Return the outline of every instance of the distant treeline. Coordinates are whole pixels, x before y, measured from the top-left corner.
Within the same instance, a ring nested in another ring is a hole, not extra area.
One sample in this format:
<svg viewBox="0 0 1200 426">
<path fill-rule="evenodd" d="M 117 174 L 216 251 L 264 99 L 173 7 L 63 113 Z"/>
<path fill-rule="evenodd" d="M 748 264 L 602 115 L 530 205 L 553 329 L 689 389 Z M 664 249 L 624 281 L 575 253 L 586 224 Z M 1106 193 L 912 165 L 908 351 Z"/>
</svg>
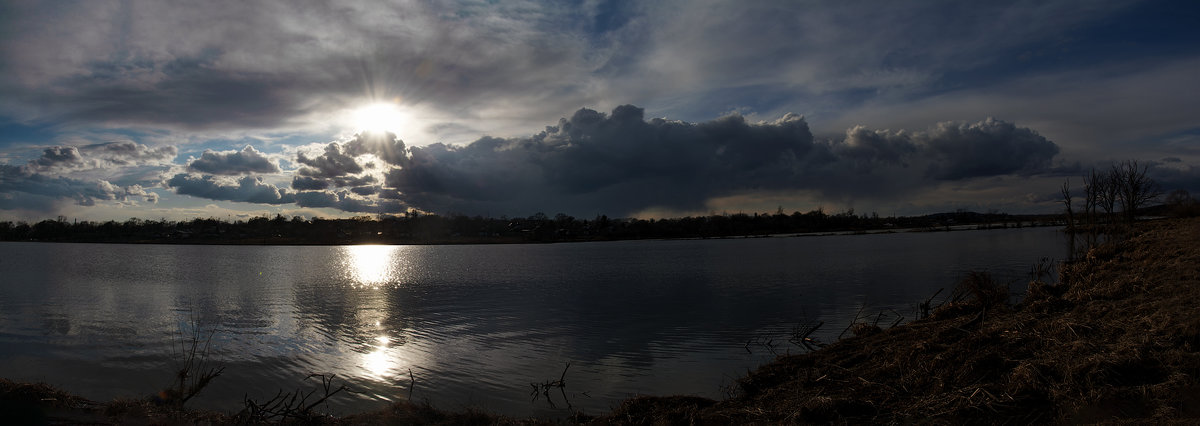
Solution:
<svg viewBox="0 0 1200 426">
<path fill-rule="evenodd" d="M 0 221 L 0 240 L 12 241 L 232 244 L 332 244 L 377 243 L 416 244 L 546 242 L 678 238 L 711 238 L 819 232 L 846 232 L 910 228 L 937 229 L 960 225 L 1021 226 L 1025 224 L 1049 224 L 1061 219 L 1056 216 L 1017 216 L 1000 213 L 978 213 L 965 211 L 908 217 L 881 217 L 877 215 L 856 215 L 853 210 L 831 215 L 819 209 L 804 213 L 738 214 L 666 219 L 611 219 L 603 215 L 588 220 L 562 214 L 551 217 L 541 213 L 524 218 L 487 218 L 478 216 L 415 214 L 397 216 L 330 219 L 275 216 L 228 222 L 213 218 L 179 221 L 130 219 L 123 222 L 70 221 L 65 217 L 33 223 Z"/>
</svg>

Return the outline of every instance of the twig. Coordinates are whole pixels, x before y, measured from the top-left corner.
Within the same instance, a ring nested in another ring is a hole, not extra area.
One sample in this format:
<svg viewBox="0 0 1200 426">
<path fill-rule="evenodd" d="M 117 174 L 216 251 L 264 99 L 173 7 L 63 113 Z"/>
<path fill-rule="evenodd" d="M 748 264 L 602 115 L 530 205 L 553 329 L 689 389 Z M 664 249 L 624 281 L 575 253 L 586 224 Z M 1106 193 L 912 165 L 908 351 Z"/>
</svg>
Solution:
<svg viewBox="0 0 1200 426">
<path fill-rule="evenodd" d="M 410 377 L 410 383 L 408 391 L 408 400 L 410 401 L 412 400 L 412 396 L 415 385 L 415 377 L 411 368 L 408 369 L 408 370 Z"/>
<path fill-rule="evenodd" d="M 904 319 L 904 316 L 897 312 L 893 309 L 892 308 L 888 308 L 891 312 L 897 316 L 897 320 L 893 322 L 889 328 L 893 328 L 900 324 Z"/>
<path fill-rule="evenodd" d="M 810 326 L 799 324 L 793 329 L 792 336 L 789 340 L 789 342 L 799 346 L 802 346 L 811 351 L 815 350 L 819 347 L 824 345 L 809 337 L 824 324 L 824 321 L 820 321 L 814 325 Z"/>
<path fill-rule="evenodd" d="M 945 288 L 938 288 L 940 289 L 924 302 L 919 305 L 921 311 L 920 314 L 920 319 L 928 318 L 932 309 L 931 304 L 932 300 L 938 296 Z"/>
<path fill-rule="evenodd" d="M 355 392 L 344 384 L 333 388 L 333 382 L 335 375 L 311 374 L 307 378 L 320 377 L 322 386 L 318 389 L 313 389 L 306 393 L 299 389 L 294 392 L 284 392 L 281 388 L 275 396 L 263 403 L 260 403 L 244 395 L 244 407 L 239 416 L 245 416 L 243 420 L 262 422 L 277 418 L 281 420 L 292 418 L 304 421 L 310 419 L 313 415 L 313 409 L 320 405 L 333 396 L 343 391 Z M 309 403 L 309 398 L 313 396 L 317 390 L 323 390 L 322 396 Z"/>
<path fill-rule="evenodd" d="M 861 305 L 860 304 L 860 308 L 856 314 L 855 318 L 851 321 L 849 325 L 838 335 L 838 340 L 842 339 L 845 333 L 851 329 L 853 325 L 857 323 L 860 317 L 862 312 L 865 308 L 865 303 Z"/>
<path fill-rule="evenodd" d="M 565 392 L 565 375 L 572 362 L 567 362 L 558 380 L 548 380 L 542 383 L 530 383 L 532 389 L 531 396 L 533 401 L 536 401 L 541 394 L 552 407 L 556 407 L 551 398 L 549 393 L 551 389 L 558 388 L 564 400 L 567 404 L 567 409 L 573 409 L 572 405 Z"/>
</svg>

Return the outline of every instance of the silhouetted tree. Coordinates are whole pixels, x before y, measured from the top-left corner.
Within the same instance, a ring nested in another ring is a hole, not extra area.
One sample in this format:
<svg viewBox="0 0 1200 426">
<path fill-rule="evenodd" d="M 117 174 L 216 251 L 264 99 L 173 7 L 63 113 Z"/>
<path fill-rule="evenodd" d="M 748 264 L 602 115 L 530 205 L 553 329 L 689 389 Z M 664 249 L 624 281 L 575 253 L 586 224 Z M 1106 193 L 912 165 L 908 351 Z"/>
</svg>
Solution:
<svg viewBox="0 0 1200 426">
<path fill-rule="evenodd" d="M 1069 178 L 1062 185 L 1060 189 L 1063 199 L 1062 201 L 1065 207 L 1066 223 L 1067 229 L 1070 230 L 1074 228 L 1074 217 L 1072 197 Z"/>
<path fill-rule="evenodd" d="M 1119 197 L 1120 188 L 1118 182 L 1118 177 L 1111 171 L 1103 174 L 1103 185 L 1098 194 L 1099 206 L 1104 210 L 1106 221 L 1110 223 L 1114 222 L 1114 213 Z"/>
<path fill-rule="evenodd" d="M 1137 160 L 1126 160 L 1112 166 L 1112 172 L 1118 187 L 1118 198 L 1127 222 L 1132 223 L 1135 219 L 1137 210 L 1151 202 L 1161 195 L 1161 190 L 1157 183 L 1147 176 L 1148 166 L 1139 167 Z"/>
</svg>

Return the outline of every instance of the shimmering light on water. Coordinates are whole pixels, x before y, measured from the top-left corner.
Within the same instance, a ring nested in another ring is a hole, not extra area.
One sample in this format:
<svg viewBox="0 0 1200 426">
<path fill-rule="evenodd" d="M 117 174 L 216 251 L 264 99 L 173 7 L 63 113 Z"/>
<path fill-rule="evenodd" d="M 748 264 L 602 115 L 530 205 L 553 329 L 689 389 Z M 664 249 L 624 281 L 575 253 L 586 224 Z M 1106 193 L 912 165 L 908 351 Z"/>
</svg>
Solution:
<svg viewBox="0 0 1200 426">
<path fill-rule="evenodd" d="M 394 256 L 398 250 L 398 246 L 376 245 L 355 245 L 340 247 L 344 258 L 342 263 L 347 273 L 354 281 L 356 285 L 362 286 L 375 287 L 386 284 L 393 274 L 396 263 Z"/>
<path fill-rule="evenodd" d="M 394 358 L 389 353 L 388 348 L 385 344 L 375 348 L 373 351 L 363 355 L 362 365 L 370 377 L 378 379 L 386 379 L 394 376 L 395 372 L 398 368 L 398 364 Z"/>
</svg>

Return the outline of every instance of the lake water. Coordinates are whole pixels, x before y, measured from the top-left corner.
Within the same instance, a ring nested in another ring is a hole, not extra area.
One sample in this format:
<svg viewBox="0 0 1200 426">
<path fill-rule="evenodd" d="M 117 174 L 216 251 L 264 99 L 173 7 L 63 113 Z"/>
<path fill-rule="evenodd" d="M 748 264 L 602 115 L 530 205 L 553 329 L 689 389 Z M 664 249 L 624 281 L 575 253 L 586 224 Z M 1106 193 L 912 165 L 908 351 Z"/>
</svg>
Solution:
<svg viewBox="0 0 1200 426">
<path fill-rule="evenodd" d="M 773 356 L 768 344 L 778 353 L 803 351 L 785 341 L 797 323 L 825 321 L 816 338 L 832 342 L 860 310 L 870 316 L 889 308 L 911 319 L 917 304 L 944 287 L 943 297 L 967 270 L 985 270 L 1023 291 L 1030 267 L 1044 256 L 1061 260 L 1067 251 L 1062 233 L 1052 227 L 1008 230 L 709 240 L 631 241 L 532 245 L 385 246 L 223 246 L 0 243 L 0 377 L 50 383 L 95 400 L 145 396 L 165 387 L 172 380 L 172 345 L 196 327 L 212 336 L 212 360 L 225 367 L 224 374 L 188 405 L 231 412 L 241 410 L 243 395 L 263 402 L 282 390 L 311 389 L 320 384 L 308 374 L 331 372 L 358 392 L 335 396 L 324 409 L 337 415 L 373 409 L 410 397 L 447 409 L 477 408 L 515 416 L 565 417 L 567 405 L 593 415 L 610 409 L 622 399 L 639 394 L 689 394 L 721 399 L 723 387 Z M 558 379 L 569 361 L 565 388 L 533 401 L 530 384 Z"/>
</svg>

